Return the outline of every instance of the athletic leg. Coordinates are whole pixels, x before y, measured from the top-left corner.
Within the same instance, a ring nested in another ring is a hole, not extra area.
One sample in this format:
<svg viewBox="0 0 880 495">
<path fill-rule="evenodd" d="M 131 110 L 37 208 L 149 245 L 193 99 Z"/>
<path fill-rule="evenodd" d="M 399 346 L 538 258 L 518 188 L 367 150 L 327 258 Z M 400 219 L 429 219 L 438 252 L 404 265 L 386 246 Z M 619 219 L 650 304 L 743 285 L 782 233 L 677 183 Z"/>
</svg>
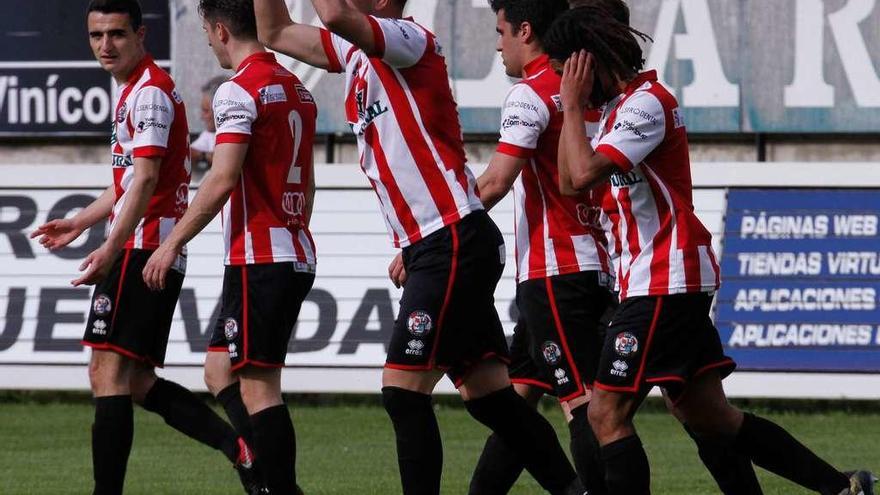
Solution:
<svg viewBox="0 0 880 495">
<path fill-rule="evenodd" d="M 395 432 L 399 470 L 404 495 L 439 495 L 443 460 L 441 439 L 431 400 L 431 393 L 443 374 L 438 371 L 411 371 L 387 368 L 383 371 L 383 404 L 389 416 Z"/>
<path fill-rule="evenodd" d="M 297 492 L 295 468 L 296 460 L 296 440 L 294 427 L 287 407 L 282 398 L 280 380 L 282 371 L 278 368 L 260 368 L 253 366 L 245 366 L 239 372 L 242 398 L 248 412 L 253 430 L 254 442 L 252 447 L 261 463 L 267 486 L 271 493 L 292 494 Z"/>
<path fill-rule="evenodd" d="M 498 434 L 493 432 L 487 439 L 471 480 L 469 491 L 470 495 L 503 495 L 508 493 L 519 477 L 523 469 L 523 464 L 511 449 L 503 442 Z M 536 408 L 544 393 L 542 389 L 519 383 L 514 383 L 513 387 L 517 394 L 524 398 L 529 405 Z"/>
<path fill-rule="evenodd" d="M 130 359 L 111 351 L 93 350 L 89 367 L 89 377 L 95 404 L 95 415 L 92 430 L 92 448 L 93 470 L 95 484 L 94 495 L 120 495 L 123 491 L 127 462 L 131 449 L 133 437 L 133 416 L 131 392 L 129 385 L 132 363 Z"/>
<path fill-rule="evenodd" d="M 781 427 L 765 419 L 741 411 L 729 404 L 724 393 L 719 374 L 713 370 L 694 378 L 677 404 L 677 410 L 697 435 L 728 448 L 734 448 L 743 455 L 750 457 L 755 464 L 813 491 L 828 495 L 837 495 L 850 487 L 849 477 L 818 457 Z"/>
<path fill-rule="evenodd" d="M 645 387 L 637 393 L 628 393 L 614 392 L 602 389 L 594 389 L 593 396 L 588 409 L 588 418 L 600 446 L 600 455 L 605 468 L 605 480 L 608 493 L 612 495 L 644 495 L 650 493 L 650 470 L 647 457 L 633 424 L 633 417 L 648 391 L 649 387 Z"/>
<path fill-rule="evenodd" d="M 153 367 L 138 363 L 133 369 L 130 380 L 133 400 L 147 410 L 158 414 L 168 425 L 191 438 L 210 447 L 220 451 L 234 464 L 238 458 L 239 454 L 238 436 L 230 425 L 224 421 L 206 404 L 192 392 L 176 383 L 157 377 Z"/>
<path fill-rule="evenodd" d="M 574 470 L 569 463 L 552 427 L 539 413 L 514 391 L 510 384 L 505 364 L 493 359 L 482 362 L 469 370 L 459 389 L 468 410 L 473 417 L 491 429 L 507 444 L 522 461 L 525 467 L 545 490 L 553 494 L 583 493 L 583 489 Z"/>
<path fill-rule="evenodd" d="M 663 395 L 668 409 L 679 421 L 685 430 L 697 445 L 699 457 L 725 495 L 761 495 L 763 492 L 756 475 L 750 458 L 739 454 L 732 446 L 722 443 L 709 441 L 698 435 L 689 427 L 679 411 L 674 406 L 665 389 Z"/>
</svg>

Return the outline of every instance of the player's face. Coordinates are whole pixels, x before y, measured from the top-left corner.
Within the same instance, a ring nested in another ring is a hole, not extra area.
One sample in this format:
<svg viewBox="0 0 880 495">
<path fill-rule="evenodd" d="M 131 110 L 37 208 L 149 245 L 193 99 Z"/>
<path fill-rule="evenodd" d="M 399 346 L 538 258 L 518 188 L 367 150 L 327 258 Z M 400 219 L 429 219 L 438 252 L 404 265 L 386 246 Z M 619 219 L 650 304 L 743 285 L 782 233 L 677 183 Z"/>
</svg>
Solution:
<svg viewBox="0 0 880 495">
<path fill-rule="evenodd" d="M 125 80 L 144 56 L 143 42 L 145 30 L 142 25 L 136 32 L 132 28 L 128 14 L 114 13 L 90 12 L 87 19 L 87 24 L 91 49 L 95 57 L 103 68 L 109 72 L 118 80 Z"/>
<path fill-rule="evenodd" d="M 232 65 L 231 60 L 225 45 L 222 41 L 223 37 L 223 27 L 217 23 L 212 23 L 205 19 L 203 19 L 202 26 L 206 34 L 208 43 L 215 55 L 221 67 L 225 69 L 232 69 Z"/>
<path fill-rule="evenodd" d="M 497 14 L 496 19 L 496 31 L 498 35 L 496 50 L 501 52 L 502 59 L 507 75 L 513 77 L 522 77 L 523 64 L 521 54 L 522 44 L 518 36 L 519 32 L 514 29 L 513 25 L 506 20 L 504 9 L 500 9 Z"/>
<path fill-rule="evenodd" d="M 216 132 L 213 109 L 213 95 L 203 94 L 200 105 L 200 115 L 202 120 L 205 125 L 207 131 L 212 132 Z"/>
</svg>

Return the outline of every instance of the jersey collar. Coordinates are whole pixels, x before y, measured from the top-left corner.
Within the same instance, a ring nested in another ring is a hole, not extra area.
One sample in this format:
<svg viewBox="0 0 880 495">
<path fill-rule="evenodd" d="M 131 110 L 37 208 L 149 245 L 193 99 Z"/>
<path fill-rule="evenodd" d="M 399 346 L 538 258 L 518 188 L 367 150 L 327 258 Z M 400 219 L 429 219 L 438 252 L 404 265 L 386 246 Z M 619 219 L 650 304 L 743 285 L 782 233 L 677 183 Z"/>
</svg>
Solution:
<svg viewBox="0 0 880 495">
<path fill-rule="evenodd" d="M 275 62 L 276 60 L 274 54 L 270 52 L 265 51 L 261 51 L 250 55 L 243 60 L 236 70 L 236 72 L 240 72 L 243 68 L 249 64 L 257 61 L 270 62 Z"/>
<path fill-rule="evenodd" d="M 628 84 L 624 92 L 627 96 L 634 92 L 646 82 L 656 82 L 658 81 L 656 70 L 650 70 L 639 74 Z"/>
<path fill-rule="evenodd" d="M 135 83 L 141 78 L 143 74 L 150 65 L 154 64 L 154 60 L 152 56 L 148 53 L 144 55 L 144 56 L 136 66 L 128 77 L 125 84 L 127 86 Z"/>
<path fill-rule="evenodd" d="M 530 62 L 523 67 L 523 73 L 526 79 L 534 76 L 543 70 L 549 68 L 549 55 L 543 54 Z"/>
</svg>

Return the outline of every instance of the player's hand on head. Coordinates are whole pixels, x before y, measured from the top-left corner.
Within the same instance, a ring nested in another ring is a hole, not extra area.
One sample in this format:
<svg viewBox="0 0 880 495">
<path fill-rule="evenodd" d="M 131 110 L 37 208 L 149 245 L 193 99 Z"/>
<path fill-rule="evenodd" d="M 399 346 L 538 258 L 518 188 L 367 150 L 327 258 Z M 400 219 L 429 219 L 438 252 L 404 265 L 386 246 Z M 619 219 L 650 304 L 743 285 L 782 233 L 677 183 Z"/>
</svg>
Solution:
<svg viewBox="0 0 880 495">
<path fill-rule="evenodd" d="M 166 278 L 169 271 L 176 261 L 178 253 L 166 244 L 162 244 L 149 258 L 142 273 L 144 281 L 148 288 L 155 291 L 163 290 L 165 287 Z"/>
<path fill-rule="evenodd" d="M 29 235 L 31 239 L 39 237 L 39 243 L 48 250 L 56 250 L 65 247 L 76 239 L 82 233 L 81 229 L 77 227 L 72 219 L 57 219 L 48 222 L 40 226 Z"/>
<path fill-rule="evenodd" d="M 390 279 L 398 289 L 399 288 L 405 285 L 407 278 L 407 273 L 402 259 L 402 255 L 400 252 L 391 262 L 388 269 Z"/>
<path fill-rule="evenodd" d="M 86 272 L 81 276 L 70 283 L 75 287 L 83 285 L 94 285 L 106 278 L 110 271 L 118 253 L 114 252 L 103 245 L 90 253 L 79 267 L 79 271 Z"/>
<path fill-rule="evenodd" d="M 560 96 L 565 107 L 571 110 L 585 107 L 590 98 L 594 82 L 594 58 L 592 54 L 582 50 L 571 55 L 566 61 L 564 65 L 560 91 Z"/>
</svg>

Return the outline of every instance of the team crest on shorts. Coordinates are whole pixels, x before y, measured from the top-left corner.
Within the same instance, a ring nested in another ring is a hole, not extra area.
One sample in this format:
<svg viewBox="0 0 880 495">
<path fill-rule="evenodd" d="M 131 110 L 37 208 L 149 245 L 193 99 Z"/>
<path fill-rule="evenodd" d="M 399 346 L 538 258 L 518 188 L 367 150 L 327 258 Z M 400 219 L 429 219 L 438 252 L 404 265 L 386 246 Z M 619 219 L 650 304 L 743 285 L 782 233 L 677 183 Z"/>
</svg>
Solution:
<svg viewBox="0 0 880 495">
<path fill-rule="evenodd" d="M 620 356 L 627 357 L 637 352 L 639 348 L 639 344 L 637 339 L 631 332 L 620 332 L 615 339 L 615 350 Z"/>
<path fill-rule="evenodd" d="M 95 297 L 93 304 L 93 309 L 96 316 L 103 317 L 109 315 L 112 309 L 112 303 L 110 298 L 105 294 L 100 294 Z"/>
<path fill-rule="evenodd" d="M 224 326 L 224 334 L 228 342 L 229 341 L 233 341 L 238 335 L 238 328 L 237 321 L 233 318 L 226 318 Z"/>
<path fill-rule="evenodd" d="M 558 363 L 561 358 L 561 350 L 559 346 L 553 341 L 546 341 L 542 346 L 542 354 L 546 362 L 551 365 Z"/>
<path fill-rule="evenodd" d="M 423 311 L 417 310 L 409 314 L 407 321 L 407 330 L 413 335 L 417 337 L 422 337 L 428 334 L 432 330 L 433 326 L 432 320 L 429 314 Z"/>
</svg>

